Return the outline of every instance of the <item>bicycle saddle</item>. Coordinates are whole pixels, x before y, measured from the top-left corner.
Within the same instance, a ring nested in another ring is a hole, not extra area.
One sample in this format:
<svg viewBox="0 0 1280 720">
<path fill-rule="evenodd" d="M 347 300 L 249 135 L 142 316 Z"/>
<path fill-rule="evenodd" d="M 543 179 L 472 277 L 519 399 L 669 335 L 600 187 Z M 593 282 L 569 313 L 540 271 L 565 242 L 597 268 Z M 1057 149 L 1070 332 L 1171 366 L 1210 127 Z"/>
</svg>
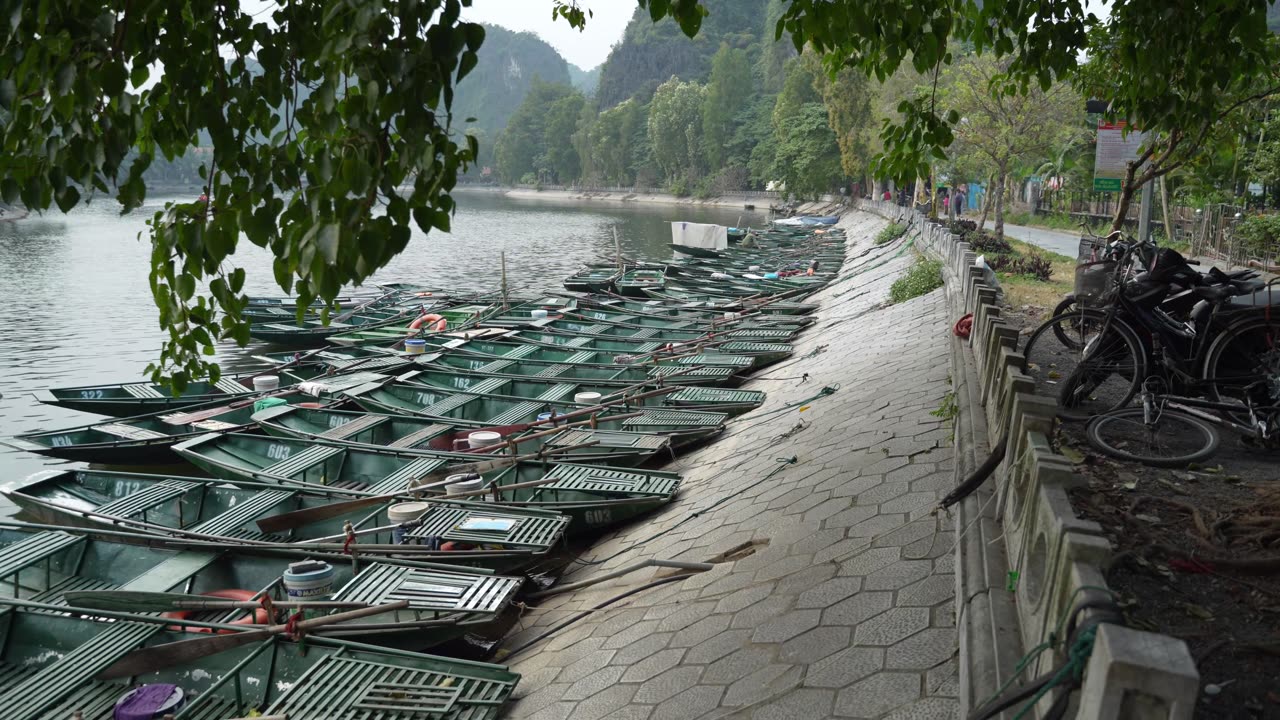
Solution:
<svg viewBox="0 0 1280 720">
<path fill-rule="evenodd" d="M 1265 287 L 1245 294 L 1240 294 L 1230 298 L 1228 305 L 1236 308 L 1280 306 L 1280 286 Z"/>
</svg>

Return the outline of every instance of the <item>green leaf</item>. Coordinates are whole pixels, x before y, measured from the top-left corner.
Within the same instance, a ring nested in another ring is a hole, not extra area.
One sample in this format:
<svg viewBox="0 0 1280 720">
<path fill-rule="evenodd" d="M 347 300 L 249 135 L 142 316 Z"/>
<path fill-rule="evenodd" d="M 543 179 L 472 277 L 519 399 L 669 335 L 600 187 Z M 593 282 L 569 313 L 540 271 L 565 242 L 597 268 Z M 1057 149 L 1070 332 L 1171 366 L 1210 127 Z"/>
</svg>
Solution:
<svg viewBox="0 0 1280 720">
<path fill-rule="evenodd" d="M 68 185 L 55 195 L 55 200 L 59 208 L 63 213 L 67 213 L 76 206 L 80 198 L 78 190 L 73 186 Z"/>
<path fill-rule="evenodd" d="M 7 110 L 11 108 L 16 95 L 16 85 L 11 78 L 5 78 L 0 81 L 0 107 Z"/>
<path fill-rule="evenodd" d="M 66 63 L 56 72 L 55 81 L 56 94 L 64 96 L 69 93 L 76 78 L 76 69 L 74 64 Z"/>
<path fill-rule="evenodd" d="M 336 264 L 338 256 L 340 232 L 339 226 L 335 223 L 328 223 L 322 226 L 317 236 L 316 244 L 324 260 L 328 265 L 332 265 Z"/>
<path fill-rule="evenodd" d="M 187 302 L 193 297 L 196 285 L 195 277 L 186 273 L 178 275 L 175 279 L 178 294 L 182 301 Z"/>
<path fill-rule="evenodd" d="M 20 185 L 12 177 L 5 177 L 0 183 L 0 196 L 6 204 L 12 205 L 19 201 L 21 191 Z"/>
</svg>

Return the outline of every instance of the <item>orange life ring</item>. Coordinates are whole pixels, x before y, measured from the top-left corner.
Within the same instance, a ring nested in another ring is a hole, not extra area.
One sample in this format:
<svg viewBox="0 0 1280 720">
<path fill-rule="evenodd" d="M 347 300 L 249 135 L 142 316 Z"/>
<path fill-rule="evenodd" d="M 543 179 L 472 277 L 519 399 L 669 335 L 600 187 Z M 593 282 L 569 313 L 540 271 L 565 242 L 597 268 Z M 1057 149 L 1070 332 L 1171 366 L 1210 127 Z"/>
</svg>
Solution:
<svg viewBox="0 0 1280 720">
<path fill-rule="evenodd" d="M 201 596 L 239 601 L 253 601 L 257 594 L 253 591 L 240 589 L 227 589 L 201 593 Z M 264 625 L 269 623 L 270 619 L 265 609 L 260 607 L 254 610 L 252 614 L 236 620 L 231 623 L 237 625 Z M 199 611 L 194 609 L 165 612 L 162 617 L 182 620 Z M 205 633 L 213 633 L 212 628 L 187 628 L 188 632 Z M 219 634 L 229 634 L 235 632 L 230 630 L 218 630 Z M 165 629 L 172 631 L 179 631 L 179 626 L 171 626 Z"/>
<path fill-rule="evenodd" d="M 418 331 L 425 325 L 429 323 L 434 323 L 431 328 L 433 331 L 440 332 L 444 331 L 447 327 L 448 322 L 447 319 L 440 315 L 432 313 L 422 315 L 413 321 L 409 326 L 412 331 Z"/>
</svg>

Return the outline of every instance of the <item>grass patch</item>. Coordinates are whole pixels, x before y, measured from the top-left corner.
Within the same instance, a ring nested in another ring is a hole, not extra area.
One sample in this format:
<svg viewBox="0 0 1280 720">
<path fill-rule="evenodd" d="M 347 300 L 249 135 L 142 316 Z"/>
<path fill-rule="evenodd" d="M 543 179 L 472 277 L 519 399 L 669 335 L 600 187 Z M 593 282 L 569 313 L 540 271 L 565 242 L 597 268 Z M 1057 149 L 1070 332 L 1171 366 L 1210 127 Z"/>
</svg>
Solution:
<svg viewBox="0 0 1280 720">
<path fill-rule="evenodd" d="M 1028 211 L 1008 212 L 1005 216 L 1005 222 L 1009 224 L 1080 233 L 1081 219 L 1064 213 L 1042 213 L 1033 215 Z M 1110 230 L 1110 222 L 1105 220 L 1090 220 L 1089 229 L 1098 234 L 1104 234 Z"/>
<path fill-rule="evenodd" d="M 907 226 L 902 224 L 892 223 L 881 230 L 877 235 L 874 241 L 876 245 L 883 245 L 894 241 L 901 237 L 907 230 Z"/>
<path fill-rule="evenodd" d="M 894 281 L 890 289 L 890 301 L 895 304 L 903 302 L 926 294 L 942 286 L 941 262 L 937 260 L 930 260 L 920 256 L 906 274 Z"/>
</svg>

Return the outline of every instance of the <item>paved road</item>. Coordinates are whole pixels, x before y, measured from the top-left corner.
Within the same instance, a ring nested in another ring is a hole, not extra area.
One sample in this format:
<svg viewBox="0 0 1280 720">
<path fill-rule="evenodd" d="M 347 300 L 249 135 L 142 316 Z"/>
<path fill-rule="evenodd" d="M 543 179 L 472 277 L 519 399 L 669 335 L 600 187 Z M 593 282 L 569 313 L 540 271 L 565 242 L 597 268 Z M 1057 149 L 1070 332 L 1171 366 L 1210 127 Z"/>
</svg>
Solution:
<svg viewBox="0 0 1280 720">
<path fill-rule="evenodd" d="M 730 557 L 709 572 L 649 590 L 595 611 L 596 604 L 654 579 L 652 570 L 535 603 L 507 645 L 513 647 L 582 612 L 581 619 L 512 659 L 513 669 L 524 674 L 509 716 L 526 720 L 772 720 L 841 717 L 893 720 L 950 720 L 958 713 L 953 522 L 930 511 L 954 483 L 949 428 L 933 414 L 949 388 L 949 320 L 942 291 L 881 309 L 891 284 L 913 261 L 891 245 L 846 265 L 842 275 L 862 274 L 819 292 L 821 320 L 797 339 L 793 359 L 767 370 L 747 387 L 769 391 L 766 406 L 731 422 L 725 437 L 681 459 L 674 469 L 685 476 L 679 497 L 672 505 L 603 539 L 585 554 L 600 561 L 566 577 L 569 582 L 597 576 L 650 557 L 698 561 Z M 884 221 L 862 213 L 849 232 L 853 255 L 867 248 Z M 807 403 L 826 385 L 839 391 Z M 776 459 L 795 456 L 796 465 L 780 465 Z"/>
<path fill-rule="evenodd" d="M 1005 223 L 1005 236 L 1018 240 L 1073 258 L 1077 256 L 1080 234 L 1076 232 L 1061 231 L 1016 225 Z M 986 229 L 992 229 L 995 225 L 989 219 L 986 224 Z"/>
</svg>

